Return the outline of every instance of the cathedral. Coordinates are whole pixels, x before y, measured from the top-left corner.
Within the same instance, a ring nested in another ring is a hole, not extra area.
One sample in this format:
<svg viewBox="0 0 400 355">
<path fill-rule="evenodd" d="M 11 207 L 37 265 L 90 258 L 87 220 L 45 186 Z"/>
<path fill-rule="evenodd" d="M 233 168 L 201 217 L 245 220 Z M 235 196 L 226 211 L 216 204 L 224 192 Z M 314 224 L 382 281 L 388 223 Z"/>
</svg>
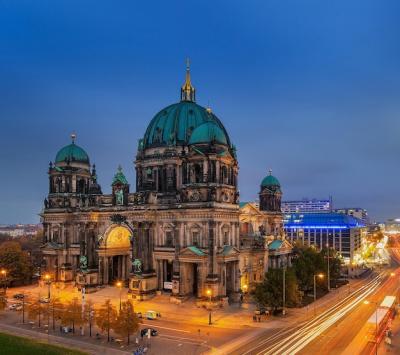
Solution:
<svg viewBox="0 0 400 355">
<path fill-rule="evenodd" d="M 42 269 L 52 274 L 53 281 L 83 285 L 87 288 L 123 281 L 135 298 L 143 300 L 152 296 L 158 291 L 167 292 L 177 299 L 192 296 L 202 299 L 211 294 L 213 299 L 237 299 L 239 292 L 260 281 L 268 267 L 269 245 L 276 240 L 284 241 L 281 208 L 281 187 L 279 181 L 270 173 L 262 181 L 259 188 L 259 205 L 241 208 L 239 202 L 238 179 L 238 165 L 236 149 L 220 119 L 209 109 L 196 104 L 196 92 L 191 82 L 190 71 L 187 66 L 185 81 L 180 93 L 180 101 L 164 108 L 153 117 L 138 144 L 135 162 L 136 180 L 134 191 L 119 166 L 111 183 L 111 194 L 104 194 L 97 178 L 95 165 L 91 165 L 88 153 L 76 143 L 76 135 L 71 135 L 72 142 L 57 152 L 54 162 L 48 164 L 49 189 L 41 216 L 44 229 Z M 282 256 L 287 258 L 288 253 L 283 251 Z"/>
</svg>

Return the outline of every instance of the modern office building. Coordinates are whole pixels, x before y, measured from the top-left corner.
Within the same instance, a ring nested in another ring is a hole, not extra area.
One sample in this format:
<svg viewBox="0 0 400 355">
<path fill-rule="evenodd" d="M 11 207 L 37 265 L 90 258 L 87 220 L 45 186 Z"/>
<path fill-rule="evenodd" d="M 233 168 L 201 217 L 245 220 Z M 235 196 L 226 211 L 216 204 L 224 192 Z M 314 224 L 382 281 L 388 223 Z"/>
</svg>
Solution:
<svg viewBox="0 0 400 355">
<path fill-rule="evenodd" d="M 315 213 L 320 212 L 324 213 L 332 211 L 332 198 L 328 199 L 307 199 L 288 201 L 282 201 L 282 213 Z"/>
<path fill-rule="evenodd" d="M 352 207 L 354 208 L 344 208 L 334 209 L 333 212 L 340 213 L 354 217 L 361 220 L 367 225 L 370 223 L 368 215 L 367 210 L 362 208 L 356 207 Z"/>
<path fill-rule="evenodd" d="M 362 241 L 367 232 L 365 224 L 360 220 L 344 214 L 336 213 L 297 213 L 293 214 L 284 214 L 284 227 L 287 239 L 292 243 L 300 242 L 301 244 L 310 246 L 313 245 L 319 249 L 328 245 L 340 253 L 346 262 L 351 262 L 358 258 L 357 256 L 361 251 Z"/>
</svg>

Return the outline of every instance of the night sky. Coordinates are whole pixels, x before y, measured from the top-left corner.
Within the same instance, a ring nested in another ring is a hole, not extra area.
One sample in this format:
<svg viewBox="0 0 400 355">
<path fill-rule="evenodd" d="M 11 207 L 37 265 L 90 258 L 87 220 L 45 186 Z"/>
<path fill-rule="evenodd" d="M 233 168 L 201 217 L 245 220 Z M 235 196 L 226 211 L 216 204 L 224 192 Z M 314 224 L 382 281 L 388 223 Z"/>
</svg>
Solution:
<svg viewBox="0 0 400 355">
<path fill-rule="evenodd" d="M 96 165 L 103 192 L 110 193 L 112 177 L 121 163 L 133 190 L 135 183 L 133 163 L 138 143 L 152 117 L 164 107 L 179 100 L 180 88 L 184 80 L 186 56 L 191 58 L 192 82 L 197 91 L 197 104 L 210 107 L 225 125 L 238 150 L 241 201 L 255 200 L 261 181 L 270 167 L 281 183 L 285 199 L 333 197 L 335 207 L 365 207 L 373 219 L 382 221 L 389 217 L 400 217 L 400 138 L 400 1 L 304 0 L 220 1 L 88 1 L 2 0 L 0 4 L 0 119 L 2 136 L 0 142 L 0 223 L 36 222 L 48 189 L 47 168 L 59 149 L 70 142 L 71 131 L 77 132 L 77 144 L 83 147 Z"/>
</svg>

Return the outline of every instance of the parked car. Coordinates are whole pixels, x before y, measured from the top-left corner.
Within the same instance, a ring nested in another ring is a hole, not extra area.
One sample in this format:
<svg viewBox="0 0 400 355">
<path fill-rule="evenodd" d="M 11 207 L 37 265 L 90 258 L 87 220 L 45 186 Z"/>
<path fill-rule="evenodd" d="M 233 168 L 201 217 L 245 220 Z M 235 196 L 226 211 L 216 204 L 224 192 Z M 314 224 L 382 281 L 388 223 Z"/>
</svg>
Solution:
<svg viewBox="0 0 400 355">
<path fill-rule="evenodd" d="M 22 304 L 18 303 L 14 303 L 14 304 L 9 305 L 8 309 L 11 310 L 20 310 L 19 308 L 20 306 L 22 310 Z"/>
<path fill-rule="evenodd" d="M 141 335 L 142 337 L 147 336 L 149 331 L 150 331 L 151 336 L 157 336 L 158 334 L 157 330 L 156 330 L 152 328 L 145 328 L 141 330 Z"/>
<path fill-rule="evenodd" d="M 42 303 L 49 303 L 50 301 L 50 299 L 46 297 L 41 297 L 43 298 L 40 298 L 39 302 Z"/>
<path fill-rule="evenodd" d="M 13 298 L 18 299 L 22 299 L 26 296 L 24 294 L 18 293 L 20 294 L 15 294 L 14 293 Z"/>
</svg>

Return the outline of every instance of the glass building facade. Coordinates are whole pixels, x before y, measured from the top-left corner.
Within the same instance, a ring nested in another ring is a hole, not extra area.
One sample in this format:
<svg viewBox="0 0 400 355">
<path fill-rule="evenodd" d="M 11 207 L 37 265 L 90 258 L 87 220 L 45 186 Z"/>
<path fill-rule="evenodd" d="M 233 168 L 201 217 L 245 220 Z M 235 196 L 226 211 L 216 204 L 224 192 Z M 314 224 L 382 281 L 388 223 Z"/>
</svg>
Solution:
<svg viewBox="0 0 400 355">
<path fill-rule="evenodd" d="M 338 213 L 293 213 L 284 215 L 284 227 L 287 239 L 292 243 L 300 242 L 301 244 L 309 246 L 314 246 L 319 249 L 328 245 L 337 251 L 343 257 L 345 261 L 350 262 L 354 260 L 355 255 L 361 251 L 362 239 L 365 232 L 366 234 L 366 225 L 360 220 L 350 216 Z"/>
</svg>

